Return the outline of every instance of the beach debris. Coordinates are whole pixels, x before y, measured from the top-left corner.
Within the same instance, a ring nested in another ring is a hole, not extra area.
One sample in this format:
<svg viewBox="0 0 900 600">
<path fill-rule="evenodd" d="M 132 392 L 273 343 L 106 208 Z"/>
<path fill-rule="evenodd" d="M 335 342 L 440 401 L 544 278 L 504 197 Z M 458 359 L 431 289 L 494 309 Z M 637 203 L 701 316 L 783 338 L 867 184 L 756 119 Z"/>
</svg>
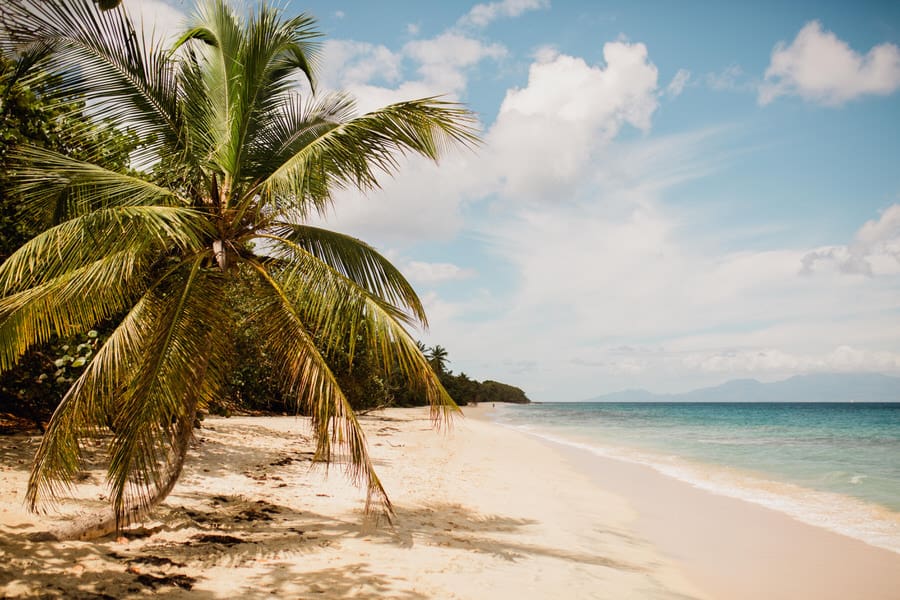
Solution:
<svg viewBox="0 0 900 600">
<path fill-rule="evenodd" d="M 169 558 L 165 557 L 150 555 L 132 558 L 128 562 L 130 563 L 152 565 L 150 566 L 162 566 L 185 567 L 185 563 L 176 562 Z"/>
<path fill-rule="evenodd" d="M 251 509 L 247 509 L 235 516 L 235 521 L 271 521 L 273 520 L 268 511 L 262 511 Z"/>
<path fill-rule="evenodd" d="M 191 542 L 200 543 L 219 544 L 227 546 L 235 545 L 245 543 L 253 543 L 253 542 L 232 536 L 217 534 L 199 534 L 191 537 Z"/>
<path fill-rule="evenodd" d="M 149 574 L 141 574 L 136 579 L 138 583 L 155 590 L 159 587 L 166 586 L 175 586 L 190 591 L 197 580 L 194 578 L 183 574 L 167 575 L 160 576 Z"/>
<path fill-rule="evenodd" d="M 268 478 L 268 474 L 266 472 L 258 473 L 253 472 L 249 471 L 245 471 L 243 474 L 247 477 L 259 483 L 263 482 Z"/>
<path fill-rule="evenodd" d="M 235 521 L 273 521 L 272 515 L 280 514 L 281 510 L 280 508 L 264 500 L 257 500 L 253 505 L 237 513 L 234 518 Z"/>
</svg>

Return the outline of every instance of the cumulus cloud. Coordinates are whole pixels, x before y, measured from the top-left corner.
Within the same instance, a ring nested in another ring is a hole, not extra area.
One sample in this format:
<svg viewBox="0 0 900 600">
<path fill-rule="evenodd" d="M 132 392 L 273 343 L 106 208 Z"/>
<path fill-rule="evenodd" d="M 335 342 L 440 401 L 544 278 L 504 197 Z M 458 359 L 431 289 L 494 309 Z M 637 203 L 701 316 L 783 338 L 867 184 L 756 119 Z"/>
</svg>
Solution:
<svg viewBox="0 0 900 600">
<path fill-rule="evenodd" d="M 820 22 L 813 20 L 804 26 L 790 45 L 780 42 L 773 50 L 770 64 L 765 73 L 765 80 L 759 89 L 758 103 L 765 105 L 784 95 L 797 95 L 808 101 L 831 106 L 838 106 L 850 100 L 866 95 L 888 95 L 900 88 L 900 47 L 886 42 L 873 47 L 864 55 L 857 52 L 832 32 L 824 30 Z"/>
<path fill-rule="evenodd" d="M 606 66 L 589 66 L 584 59 L 563 54 L 542 53 L 531 66 L 527 87 L 508 91 L 500 109 L 500 118 L 512 114 L 528 117 L 548 115 L 561 120 L 582 122 L 589 127 L 604 123 L 613 135 L 624 122 L 644 130 L 649 129 L 651 117 L 657 106 L 652 93 L 657 87 L 658 71 L 649 59 L 646 47 L 643 43 L 609 42 L 602 47 Z"/>
<path fill-rule="evenodd" d="M 378 81 L 388 84 L 397 82 L 401 78 L 403 58 L 402 54 L 394 52 L 382 45 L 346 40 L 327 40 L 324 45 L 318 71 L 324 79 L 320 84 L 331 89 L 341 89 L 374 81 Z"/>
<path fill-rule="evenodd" d="M 591 65 L 582 58 L 546 49 L 538 54 L 531 66 L 526 84 L 509 90 L 478 154 L 467 153 L 450 157 L 437 169 L 425 161 L 412 159 L 404 164 L 402 178 L 384 181 L 384 189 L 373 193 L 370 200 L 350 192 L 339 194 L 336 213 L 328 219 L 354 234 L 394 241 L 429 238 L 448 239 L 464 224 L 460 213 L 466 203 L 495 195 L 506 201 L 552 201 L 574 191 L 590 173 L 591 160 L 627 125 L 648 132 L 659 101 L 658 73 L 644 44 L 618 41 L 603 45 L 604 64 Z M 410 41 L 398 51 L 359 42 L 335 42 L 325 45 L 326 73 L 332 73 L 331 87 L 348 90 L 357 98 L 361 110 L 373 109 L 398 100 L 447 93 L 452 100 L 464 94 L 471 71 L 480 65 L 503 60 L 507 49 L 451 30 L 429 39 Z"/>
<path fill-rule="evenodd" d="M 804 255 L 801 261 L 801 273 L 807 276 L 824 269 L 833 268 L 844 274 L 873 276 L 882 275 L 892 275 L 900 273 L 900 204 L 894 204 L 883 212 L 878 219 L 868 221 L 859 229 L 850 244 L 841 246 L 831 246 L 811 251 Z"/>
<path fill-rule="evenodd" d="M 613 139 L 626 124 L 646 132 L 650 129 L 652 117 L 658 106 L 658 72 L 642 43 L 607 42 L 602 49 L 606 65 L 590 65 L 584 59 L 548 50 L 541 53 L 530 67 L 528 81 L 524 87 L 512 89 L 507 92 L 494 125 L 488 135 L 492 171 L 501 174 L 498 191 L 506 197 L 527 200 L 543 200 L 568 197 L 581 184 L 595 154 Z"/>
<path fill-rule="evenodd" d="M 513 18 L 530 11 L 549 8 L 550 4 L 549 0 L 504 0 L 500 1 L 475 5 L 467 14 L 460 18 L 458 24 L 462 26 L 483 27 L 500 18 Z"/>
<path fill-rule="evenodd" d="M 604 65 L 589 65 L 584 59 L 547 50 L 540 53 L 531 66 L 525 86 L 509 90 L 477 156 L 465 153 L 449 158 L 439 169 L 415 158 L 404 165 L 402 178 L 386 181 L 384 189 L 374 193 L 372 201 L 351 193 L 339 195 L 336 217 L 341 226 L 357 234 L 395 240 L 429 236 L 447 239 L 462 227 L 461 208 L 467 202 L 495 194 L 512 201 L 551 201 L 578 187 L 589 173 L 592 157 L 612 140 L 625 125 L 647 132 L 658 105 L 658 73 L 643 44 L 618 41 L 603 45 Z M 334 44 L 330 60 L 343 60 L 340 79 L 365 107 L 382 106 L 392 101 L 444 92 L 463 93 L 469 70 L 484 62 L 503 59 L 506 48 L 447 31 L 432 39 L 408 42 L 399 54 L 358 43 Z M 385 74 L 394 73 L 393 65 L 414 62 L 417 78 L 402 80 L 396 87 L 378 86 L 365 81 L 375 77 L 376 51 L 384 54 Z"/>
<path fill-rule="evenodd" d="M 419 64 L 418 71 L 423 80 L 446 92 L 461 92 L 465 88 L 466 80 L 465 70 L 487 59 L 498 60 L 504 57 L 508 51 L 500 44 L 488 44 L 476 39 L 452 32 L 445 32 L 434 39 L 410 41 L 404 48 L 404 53 Z"/>
<path fill-rule="evenodd" d="M 871 247 L 886 242 L 896 241 L 900 236 L 900 204 L 894 204 L 883 212 L 879 219 L 866 222 L 860 229 L 856 235 L 858 243 Z"/>
<path fill-rule="evenodd" d="M 604 44 L 603 62 L 593 63 L 549 48 L 537 52 L 522 84 L 508 90 L 478 152 L 453 154 L 438 167 L 414 158 L 368 199 L 349 192 L 338 197 L 336 218 L 328 224 L 377 243 L 400 246 L 405 257 L 418 242 L 451 241 L 464 229 L 503 286 L 450 263 L 401 262 L 405 274 L 425 286 L 467 277 L 464 299 L 451 299 L 433 291 L 423 296 L 432 329 L 426 341 L 451 347 L 456 367 L 478 377 L 508 378 L 539 399 L 578 399 L 577 390 L 611 391 L 625 387 L 644 387 L 649 373 L 659 385 L 682 389 L 756 373 L 772 377 L 817 369 L 900 370 L 894 358 L 896 328 L 883 316 L 897 312 L 896 278 L 877 276 L 900 270 L 893 252 L 900 234 L 900 208 L 892 207 L 860 229 L 846 245 L 817 248 L 776 247 L 736 252 L 723 249 L 720 239 L 698 239 L 696 216 L 666 202 L 677 186 L 713 173 L 728 156 L 719 146 L 720 129 L 661 136 L 637 135 L 623 142 L 623 130 L 651 131 L 661 95 L 674 95 L 692 81 L 686 71 L 661 87 L 657 69 L 644 45 L 620 40 Z M 464 97 L 472 70 L 505 59 L 505 48 L 452 31 L 386 52 L 381 73 L 364 61 L 377 50 L 373 45 L 344 57 L 343 85 L 368 105 L 450 91 L 453 98 Z M 748 84 L 736 65 L 702 84 L 732 89 Z M 843 256 L 867 263 L 874 277 L 845 277 L 847 270 L 864 268 Z M 649 351 L 627 352 L 625 344 Z M 806 260 L 808 276 L 799 276 Z"/>
<path fill-rule="evenodd" d="M 356 98 L 359 112 L 365 112 L 399 101 L 438 95 L 457 101 L 465 92 L 470 72 L 483 62 L 501 60 L 506 54 L 506 48 L 451 31 L 428 39 L 411 41 L 395 52 L 384 46 L 345 40 L 326 42 L 323 54 L 323 73 L 328 79 L 320 83 L 320 88 L 346 90 Z M 383 179 L 381 189 L 371 192 L 367 197 L 349 189 L 336 193 L 336 211 L 325 219 L 329 224 L 365 238 L 397 243 L 423 239 L 447 240 L 459 230 L 463 223 L 461 213 L 463 203 L 477 195 L 481 174 L 472 168 L 473 153 L 464 151 L 445 156 L 439 169 L 429 161 L 415 157 L 402 160 L 401 177 Z"/>
<path fill-rule="evenodd" d="M 457 32 L 449 31 L 433 38 L 411 41 L 398 50 L 391 50 L 387 46 L 349 40 L 328 40 L 324 45 L 318 71 L 320 76 L 319 86 L 321 90 L 342 90 L 351 93 L 356 99 L 361 113 L 399 101 L 438 95 L 451 99 L 459 99 L 466 89 L 470 72 L 485 60 L 497 61 L 506 56 L 507 50 L 500 44 L 487 43 Z"/>
</svg>

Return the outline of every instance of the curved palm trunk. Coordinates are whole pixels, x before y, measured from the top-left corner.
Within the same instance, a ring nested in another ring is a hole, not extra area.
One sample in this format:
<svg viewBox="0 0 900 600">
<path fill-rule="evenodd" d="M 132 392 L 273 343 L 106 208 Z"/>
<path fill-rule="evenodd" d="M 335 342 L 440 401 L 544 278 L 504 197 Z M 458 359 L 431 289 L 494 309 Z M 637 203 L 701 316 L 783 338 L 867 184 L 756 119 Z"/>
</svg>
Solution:
<svg viewBox="0 0 900 600">
<path fill-rule="evenodd" d="M 157 506 L 164 501 L 171 492 L 181 475 L 193 434 L 194 425 L 196 421 L 199 400 L 196 396 L 192 398 L 186 398 L 187 412 L 178 423 L 178 428 L 172 442 L 170 468 L 166 475 L 164 483 L 157 488 L 156 492 L 145 506 L 129 506 L 119 515 L 112 509 L 84 516 L 76 519 L 55 531 L 49 532 L 49 537 L 60 541 L 89 540 L 103 537 L 142 520 L 154 511 Z M 203 359 L 200 381 L 204 379 L 212 356 L 207 354 Z"/>
<path fill-rule="evenodd" d="M 170 494 L 181 474 L 192 437 L 196 413 L 195 405 L 187 417 L 180 422 L 172 448 L 173 459 L 165 481 L 157 490 L 147 507 L 128 507 L 118 520 L 115 511 L 111 509 L 77 518 L 59 529 L 50 532 L 45 536 L 59 541 L 80 540 L 90 540 L 108 535 L 118 530 L 140 521 L 144 518 Z"/>
</svg>

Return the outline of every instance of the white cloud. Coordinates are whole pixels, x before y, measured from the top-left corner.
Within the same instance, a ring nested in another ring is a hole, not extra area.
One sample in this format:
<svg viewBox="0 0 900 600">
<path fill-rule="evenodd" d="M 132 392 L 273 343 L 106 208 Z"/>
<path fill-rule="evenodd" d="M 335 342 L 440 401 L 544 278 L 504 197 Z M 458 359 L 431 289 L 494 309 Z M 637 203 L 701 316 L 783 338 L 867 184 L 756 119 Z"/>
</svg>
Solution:
<svg viewBox="0 0 900 600">
<path fill-rule="evenodd" d="M 503 1 L 475 5 L 470 11 L 459 20 L 459 25 L 464 26 L 484 27 L 500 18 L 513 18 L 530 11 L 549 8 L 550 4 L 549 0 L 501 0 Z"/>
<path fill-rule="evenodd" d="M 708 87 L 716 91 L 747 91 L 756 87 L 746 81 L 745 74 L 740 65 L 732 64 L 720 71 L 706 74 L 705 79 Z"/>
<path fill-rule="evenodd" d="M 738 376 L 775 377 L 813 369 L 898 370 L 896 336 L 900 323 L 894 245 L 900 235 L 900 208 L 891 207 L 842 245 L 814 248 L 787 245 L 743 252 L 725 251 L 720 239 L 695 236 L 697 215 L 667 203 L 682 183 L 704 177 L 731 158 L 717 146 L 724 129 L 621 140 L 620 133 L 627 128 L 650 132 L 661 95 L 657 69 L 643 44 L 620 41 L 606 43 L 602 65 L 546 48 L 536 53 L 526 81 L 508 91 L 478 153 L 453 153 L 437 168 L 424 160 L 410 159 L 369 198 L 348 192 L 337 197 L 335 218 L 328 224 L 377 243 L 399 246 L 405 256 L 413 244 L 455 239 L 462 229 L 484 245 L 477 248 L 503 285 L 473 276 L 465 282 L 468 298 L 457 302 L 433 292 L 424 295 L 432 330 L 426 341 L 450 347 L 456 369 L 521 385 L 537 400 L 570 399 L 627 387 L 685 389 Z M 385 56 L 386 69 L 373 69 L 375 46 L 352 56 L 338 80 L 370 106 L 447 91 L 456 99 L 465 95 L 472 69 L 504 59 L 505 48 L 449 31 L 433 39 L 415 41 Z M 452 264 L 410 262 L 402 268 L 410 278 L 426 284 L 454 280 L 469 273 Z M 805 256 L 827 251 L 857 256 L 879 277 L 846 277 L 836 259 L 816 258 L 802 277 Z M 705 83 L 735 89 L 748 86 L 740 67 L 733 66 Z M 685 71 L 664 87 L 672 96 L 691 82 Z M 622 344 L 652 349 L 626 353 Z"/>
<path fill-rule="evenodd" d="M 765 105 L 782 95 L 798 95 L 806 100 L 832 106 L 837 106 L 864 95 L 888 95 L 900 88 L 900 48 L 893 44 L 885 43 L 875 46 L 865 55 L 858 53 L 832 32 L 823 30 L 819 21 L 811 21 L 804 26 L 790 45 L 786 45 L 782 42 L 776 45 L 772 53 L 770 64 L 765 73 L 765 80 L 759 90 L 759 103 Z"/>
<path fill-rule="evenodd" d="M 553 55 L 545 53 L 530 68 L 528 85 L 524 88 L 509 90 L 500 108 L 500 119 L 509 114 L 516 114 L 526 117 L 549 116 L 566 121 L 576 121 L 590 128 L 604 122 L 615 133 L 624 122 L 645 130 L 649 129 L 651 116 L 658 105 L 652 93 L 657 87 L 657 69 L 648 59 L 646 47 L 642 43 L 610 42 L 604 45 L 603 54 L 607 66 L 590 66 L 581 58 L 561 54 Z"/>
<path fill-rule="evenodd" d="M 683 69 L 679 69 L 676 74 L 666 88 L 666 93 L 671 96 L 676 97 L 680 95 L 690 80 L 691 76 L 690 71 Z"/>
<path fill-rule="evenodd" d="M 691 370 L 732 375 L 756 375 L 760 376 L 818 372 L 900 372 L 900 353 L 885 351 L 869 351 L 842 344 L 829 351 L 815 354 L 800 354 L 788 352 L 775 348 L 766 348 L 743 351 L 706 354 L 692 354 L 679 359 L 680 365 Z"/>
<path fill-rule="evenodd" d="M 144 31 L 148 36 L 148 40 L 162 38 L 166 44 L 173 43 L 184 30 L 188 19 L 185 14 L 173 6 L 160 0 L 124 0 L 123 5 L 134 23 L 136 29 Z M 153 34 L 153 38 L 149 38 L 150 34 Z"/>
<path fill-rule="evenodd" d="M 401 79 L 403 56 L 399 53 L 395 53 L 383 45 L 344 40 L 327 40 L 323 46 L 321 61 L 318 71 L 323 80 L 319 83 L 327 89 L 344 89 L 355 85 L 366 84 L 374 80 L 386 83 L 394 83 Z"/>
<path fill-rule="evenodd" d="M 801 273 L 807 275 L 829 268 L 836 268 L 838 272 L 845 274 L 873 276 L 895 275 L 900 273 L 900 204 L 894 204 L 883 212 L 879 219 L 866 222 L 859 230 L 850 244 L 821 248 L 808 252 L 802 259 Z"/>
<path fill-rule="evenodd" d="M 544 50 L 530 68 L 527 86 L 507 91 L 495 123 L 487 136 L 486 167 L 501 177 L 497 184 L 503 196 L 520 200 L 544 200 L 566 197 L 577 192 L 589 170 L 594 154 L 615 137 L 625 124 L 648 131 L 657 105 L 657 69 L 649 60 L 646 47 L 641 43 L 611 42 L 604 45 L 605 66 L 591 66 L 581 58 Z"/>
<path fill-rule="evenodd" d="M 322 89 L 345 89 L 356 98 L 359 111 L 365 112 L 399 101 L 438 95 L 455 101 L 465 92 L 469 72 L 484 61 L 495 61 L 504 57 L 507 51 L 502 45 L 486 43 L 455 32 L 446 32 L 434 38 L 411 41 L 398 51 L 370 44 L 352 41 L 333 41 L 325 44 L 322 73 L 329 78 L 319 84 Z M 381 189 L 371 192 L 367 197 L 350 190 L 337 192 L 335 201 L 336 211 L 326 219 L 330 225 L 366 238 L 394 242 L 418 239 L 449 239 L 463 224 L 461 213 L 463 204 L 474 195 L 480 175 L 471 165 L 474 154 L 464 151 L 445 156 L 439 169 L 429 161 L 415 157 L 403 159 L 398 178 L 383 177 Z"/>
<path fill-rule="evenodd" d="M 443 93 L 458 93 L 465 89 L 466 81 L 465 70 L 487 59 L 498 60 L 504 57 L 507 52 L 505 47 L 499 44 L 486 44 L 478 40 L 453 32 L 446 32 L 433 39 L 410 41 L 404 48 L 404 54 L 419 63 L 418 71 L 424 81 L 428 82 Z"/>
<path fill-rule="evenodd" d="M 449 281 L 465 279 L 471 277 L 476 273 L 469 269 L 464 269 L 452 263 L 410 261 L 403 266 L 403 272 L 410 281 L 422 283 L 439 283 Z"/>
<path fill-rule="evenodd" d="M 423 160 L 412 159 L 404 163 L 401 177 L 384 181 L 384 188 L 365 199 L 352 192 L 338 194 L 334 224 L 363 237 L 389 240 L 450 239 L 463 225 L 461 210 L 465 203 L 499 193 L 506 202 L 553 201 L 574 191 L 592 176 L 591 161 L 626 124 L 647 131 L 658 104 L 657 70 L 648 57 L 645 45 L 614 42 L 604 45 L 605 65 L 593 66 L 578 57 L 544 51 L 531 66 L 526 86 L 508 91 L 493 127 L 485 136 L 485 144 L 476 153 L 464 152 L 449 157 L 437 168 Z M 349 88 L 356 96 L 362 95 L 366 105 L 380 106 L 401 98 L 420 97 L 436 93 L 440 82 L 462 92 L 467 70 L 482 61 L 502 57 L 503 49 L 455 34 L 445 34 L 431 40 L 412 42 L 404 47 L 403 54 L 418 63 L 419 78 L 391 88 L 347 82 Z"/>
<path fill-rule="evenodd" d="M 351 192 L 338 194 L 335 213 L 329 220 L 356 235 L 395 242 L 426 237 L 449 239 L 463 224 L 461 209 L 468 202 L 499 193 L 506 201 L 543 201 L 564 196 L 590 175 L 591 158 L 627 125 L 648 132 L 659 101 L 658 73 L 643 44 L 618 41 L 603 45 L 604 65 L 590 65 L 582 58 L 558 53 L 550 48 L 538 53 L 525 86 L 509 90 L 494 123 L 477 154 L 465 153 L 443 161 L 440 169 L 414 158 L 404 164 L 401 178 L 385 180 L 383 189 L 372 193 L 369 200 Z M 487 62 L 496 62 L 506 57 L 507 48 L 448 30 L 435 38 L 410 41 L 399 51 L 356 42 L 332 42 L 325 46 L 325 72 L 332 74 L 328 87 L 345 89 L 357 98 L 361 112 L 399 100 L 445 93 L 452 100 L 464 95 L 471 70 Z M 415 77 L 406 74 L 405 66 L 414 65 Z"/>
<path fill-rule="evenodd" d="M 499 44 L 489 44 L 456 32 L 446 32 L 434 38 L 410 41 L 399 50 L 392 50 L 383 45 L 347 40 L 328 40 L 324 45 L 319 71 L 321 79 L 319 85 L 320 90 L 345 90 L 355 97 L 361 113 L 399 101 L 430 96 L 443 96 L 449 99 L 459 99 L 466 89 L 469 73 L 485 60 L 497 61 L 506 56 L 507 49 Z"/>
<path fill-rule="evenodd" d="M 884 211 L 879 219 L 866 222 L 856 234 L 856 238 L 857 242 L 866 246 L 871 247 L 884 242 L 890 242 L 900 240 L 900 204 L 895 204 Z"/>
<path fill-rule="evenodd" d="M 500 263 L 508 265 L 508 278 L 515 282 L 488 321 L 465 321 L 466 310 L 442 309 L 448 320 L 432 319 L 432 337 L 461 355 L 482 358 L 483 364 L 461 364 L 476 377 L 483 373 L 517 382 L 539 400 L 578 400 L 596 393 L 631 387 L 683 390 L 745 376 L 775 379 L 809 371 L 876 371 L 900 373 L 896 332 L 900 326 L 900 303 L 896 291 L 900 269 L 892 256 L 893 271 L 872 265 L 881 278 L 848 278 L 835 269 L 816 268 L 814 277 L 802 277 L 798 271 L 809 249 L 785 247 L 734 252 L 724 251 L 717 240 L 699 239 L 686 227 L 696 216 L 665 207 L 663 201 L 679 183 L 708 174 L 710 155 L 718 154 L 714 145 L 717 132 L 614 144 L 593 163 L 595 178 L 581 181 L 586 190 L 574 201 L 553 205 L 542 203 L 513 206 L 482 225 L 480 233 L 491 238 L 490 248 Z M 877 219 L 862 225 L 851 243 L 876 248 L 895 239 L 900 221 L 900 207 L 891 207 Z M 542 368 L 515 374 L 492 356 L 513 362 L 534 361 Z M 623 342 L 651 349 L 624 351 Z"/>
</svg>

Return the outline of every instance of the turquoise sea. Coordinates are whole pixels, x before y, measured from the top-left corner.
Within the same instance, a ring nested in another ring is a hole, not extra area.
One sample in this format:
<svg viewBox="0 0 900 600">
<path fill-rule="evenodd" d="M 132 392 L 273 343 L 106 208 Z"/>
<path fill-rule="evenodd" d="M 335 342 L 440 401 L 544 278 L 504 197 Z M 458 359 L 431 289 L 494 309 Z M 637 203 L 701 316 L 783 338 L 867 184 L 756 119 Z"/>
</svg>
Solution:
<svg viewBox="0 0 900 600">
<path fill-rule="evenodd" d="M 824 527 L 900 553 L 900 403 L 547 403 L 543 404 L 499 406 L 493 417 L 499 423 L 557 443 L 575 447 L 603 456 L 643 464 L 702 489 L 754 502 L 786 513 L 809 524 Z"/>
</svg>

